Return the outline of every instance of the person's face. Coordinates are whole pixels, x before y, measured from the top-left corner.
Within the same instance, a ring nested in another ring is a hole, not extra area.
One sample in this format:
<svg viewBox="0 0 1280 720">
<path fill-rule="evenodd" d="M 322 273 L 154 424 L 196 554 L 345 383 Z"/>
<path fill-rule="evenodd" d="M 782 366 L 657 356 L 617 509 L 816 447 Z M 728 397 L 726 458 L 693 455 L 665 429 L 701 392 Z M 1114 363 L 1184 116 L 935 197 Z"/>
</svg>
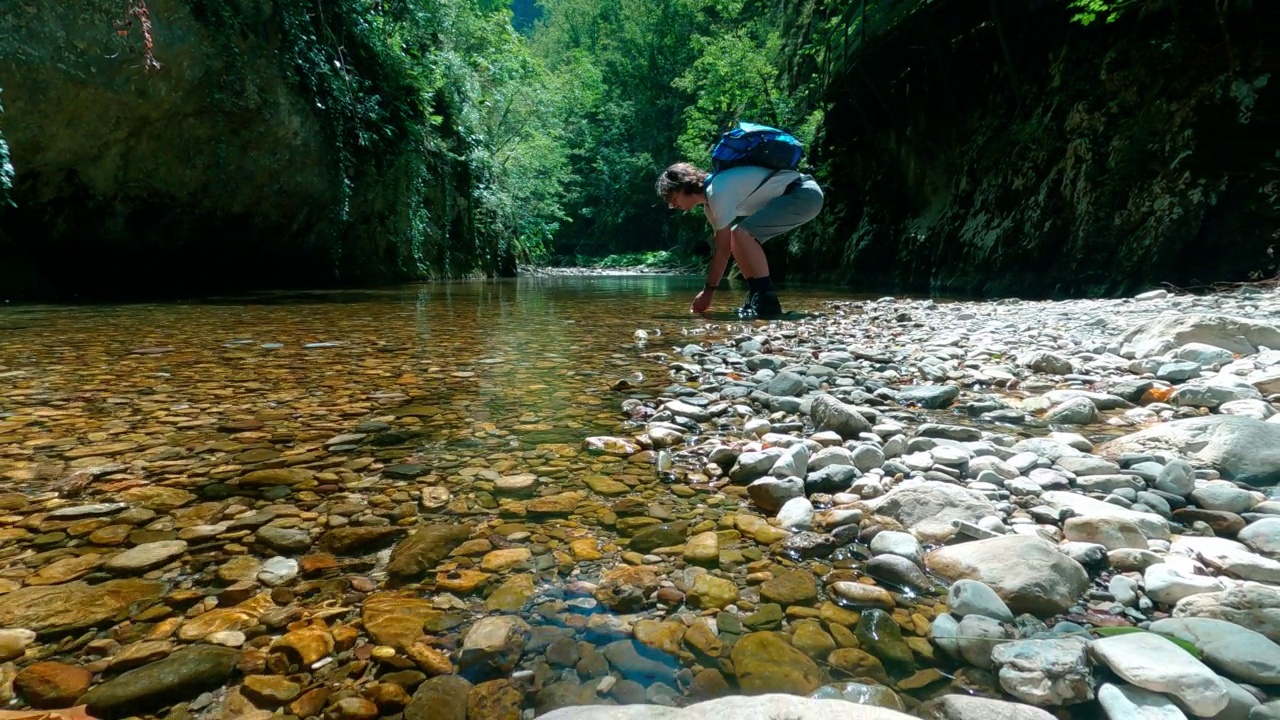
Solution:
<svg viewBox="0 0 1280 720">
<path fill-rule="evenodd" d="M 669 208 L 685 211 L 691 210 L 699 204 L 699 199 L 693 194 L 686 191 L 676 191 L 670 194 L 667 199 Z"/>
</svg>

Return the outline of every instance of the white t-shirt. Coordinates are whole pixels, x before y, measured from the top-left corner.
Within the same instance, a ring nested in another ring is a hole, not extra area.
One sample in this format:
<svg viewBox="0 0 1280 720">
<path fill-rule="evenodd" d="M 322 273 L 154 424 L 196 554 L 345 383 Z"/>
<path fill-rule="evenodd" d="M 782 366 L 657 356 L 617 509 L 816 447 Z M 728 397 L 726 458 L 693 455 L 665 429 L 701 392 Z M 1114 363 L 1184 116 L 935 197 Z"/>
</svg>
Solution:
<svg viewBox="0 0 1280 720">
<path fill-rule="evenodd" d="M 782 195 L 788 185 L 801 175 L 793 170 L 775 171 L 767 168 L 752 166 L 741 166 L 715 174 L 705 189 L 706 201 L 704 210 L 715 231 L 729 226 L 739 218 L 750 216 L 771 200 Z"/>
</svg>

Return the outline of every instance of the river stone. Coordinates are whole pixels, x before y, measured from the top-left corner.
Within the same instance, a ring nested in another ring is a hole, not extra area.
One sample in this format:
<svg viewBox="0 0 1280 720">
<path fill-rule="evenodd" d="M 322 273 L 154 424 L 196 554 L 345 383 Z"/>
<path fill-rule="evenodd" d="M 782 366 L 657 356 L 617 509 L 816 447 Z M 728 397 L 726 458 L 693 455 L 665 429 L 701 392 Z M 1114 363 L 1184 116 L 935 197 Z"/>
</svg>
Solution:
<svg viewBox="0 0 1280 720">
<path fill-rule="evenodd" d="M 960 395 L 960 387 L 953 385 L 922 385 L 903 388 L 896 393 L 896 400 L 903 405 L 916 405 L 928 409 L 941 409 L 950 405 Z"/>
<path fill-rule="evenodd" d="M 844 605 L 860 608 L 877 608 L 892 609 L 896 604 L 891 594 L 886 590 L 876 586 L 850 581 L 841 581 L 833 583 L 827 590 Z"/>
<path fill-rule="evenodd" d="M 1054 545 L 1037 537 L 1011 535 L 938 548 L 926 556 L 926 564 L 930 571 L 948 580 L 971 579 L 981 581 L 993 589 L 1014 613 L 1026 612 L 1045 617 L 1064 612 L 1073 605 L 1089 586 L 1089 577 L 1082 566 L 1056 549 Z"/>
<path fill-rule="evenodd" d="M 811 698 L 839 700 L 852 703 L 889 709 L 897 711 L 905 711 L 905 705 L 896 692 L 884 686 L 851 681 L 823 685 L 808 696 Z"/>
<path fill-rule="evenodd" d="M 287 528 L 268 525 L 255 530 L 254 536 L 259 544 L 277 552 L 286 553 L 297 553 L 304 552 L 311 547 L 311 535 L 307 530 L 300 528 Z"/>
<path fill-rule="evenodd" d="M 926 481 L 919 484 L 896 488 L 883 496 L 866 502 L 873 512 L 893 518 L 909 529 L 922 542 L 943 542 L 953 537 L 957 531 L 951 524 L 952 519 L 975 523 L 984 517 L 998 514 L 993 504 L 982 495 L 957 486 L 935 481 Z"/>
<path fill-rule="evenodd" d="M 771 447 L 763 450 L 746 452 L 737 456 L 736 461 L 728 473 L 730 479 L 736 483 L 748 483 L 767 474 L 780 457 L 785 454 L 786 449 L 781 447 Z"/>
<path fill-rule="evenodd" d="M 1248 585 L 1217 592 L 1194 595 L 1179 601 L 1172 613 L 1174 618 L 1205 617 L 1224 620 L 1260 633 L 1274 642 L 1280 643 L 1280 590 L 1259 585 Z"/>
<path fill-rule="evenodd" d="M 686 595 L 687 600 L 691 607 L 699 609 L 717 609 L 722 608 L 737 601 L 739 597 L 739 592 L 737 587 L 732 581 L 708 574 L 702 574 L 697 577 Z"/>
<path fill-rule="evenodd" d="M 958 694 L 946 694 L 917 706 L 913 711 L 915 715 L 923 720 L 1057 720 L 1054 716 L 1045 710 L 1029 705 L 975 696 Z"/>
<path fill-rule="evenodd" d="M 630 639 L 622 639 L 608 644 L 600 652 L 624 678 L 647 686 L 655 682 L 672 682 L 680 665 L 674 657 L 656 649 L 645 646 Z"/>
<path fill-rule="evenodd" d="M 539 720 L 723 720 L 728 717 L 737 720 L 914 720 L 911 716 L 894 710 L 857 704 L 843 700 L 804 698 L 789 694 L 766 694 L 747 697 L 735 696 L 706 701 L 680 709 L 641 704 L 611 707 L 595 706 L 561 708 L 541 716 Z"/>
<path fill-rule="evenodd" d="M 471 682 L 458 675 L 445 675 L 427 679 L 416 690 L 410 703 L 404 710 L 404 720 L 467 720 L 467 701 L 473 686 Z"/>
<path fill-rule="evenodd" d="M 1149 629 L 1153 632 L 1173 636 L 1189 642 L 1201 651 L 1206 664 L 1242 681 L 1265 685 L 1280 684 L 1280 646 L 1259 633 L 1223 620 L 1208 618 L 1166 618 L 1152 623 Z"/>
<path fill-rule="evenodd" d="M 866 574 L 880 582 L 894 587 L 905 593 L 927 593 L 933 589 L 934 583 L 920 569 L 916 564 L 902 556 L 887 554 L 877 556 L 866 562 L 864 568 Z"/>
<path fill-rule="evenodd" d="M 109 558 L 104 564 L 104 569 L 119 574 L 139 573 L 165 564 L 183 554 L 188 546 L 187 542 L 180 540 L 165 540 L 139 545 Z"/>
<path fill-rule="evenodd" d="M 813 660 L 787 643 L 785 636 L 772 632 L 755 632 L 744 636 L 735 643 L 731 652 L 731 659 L 740 686 L 746 694 L 759 694 L 777 692 L 804 695 L 813 692 L 826 681 L 823 671 Z"/>
<path fill-rule="evenodd" d="M 94 674 L 83 668 L 58 662 L 42 661 L 23 668 L 12 680 L 12 687 L 22 699 L 35 708 L 59 708 L 70 707 L 90 686 Z"/>
<path fill-rule="evenodd" d="M 760 587 L 761 598 L 768 602 L 773 602 L 785 606 L 796 604 L 807 604 L 817 599 L 818 592 L 815 578 L 810 572 L 802 569 L 776 571 L 773 578 L 765 581 Z"/>
<path fill-rule="evenodd" d="M 1090 642 L 1090 652 L 1100 662 L 1104 663 L 1127 682 L 1142 688 L 1175 696 L 1197 715 L 1213 716 L 1228 706 L 1229 698 L 1225 685 L 1207 666 L 1169 640 L 1155 633 L 1137 632 L 1098 639 Z"/>
<path fill-rule="evenodd" d="M 870 609 L 862 612 L 854 632 L 860 647 L 881 660 L 890 671 L 905 672 L 911 668 L 913 657 L 911 649 L 901 635 L 901 631 L 890 614 L 882 609 Z"/>
<path fill-rule="evenodd" d="M 867 420 L 855 407 L 847 405 L 831 395 L 823 394 L 814 398 L 810 412 L 817 431 L 834 431 L 846 440 L 859 438 L 862 433 L 870 432 L 871 426 Z"/>
<path fill-rule="evenodd" d="M 837 647 L 836 642 L 830 634 L 823 630 L 821 624 L 815 620 L 801 620 L 793 623 L 790 641 L 793 646 L 810 657 L 817 659 L 824 658 Z"/>
<path fill-rule="evenodd" d="M 1280 424 L 1240 416 L 1226 415 L 1213 415 L 1176 420 L 1158 424 L 1144 430 L 1112 440 L 1099 448 L 1098 453 L 1113 457 L 1128 453 L 1147 454 L 1156 451 L 1174 452 L 1190 458 L 1196 465 L 1214 467 L 1226 478 L 1254 485 L 1275 485 L 1280 479 Z"/>
<path fill-rule="evenodd" d="M 400 648 L 408 647 L 423 634 L 423 627 L 426 622 L 443 616 L 444 612 L 436 608 L 431 601 L 413 596 L 394 593 L 376 593 L 366 598 L 361 606 L 361 621 L 375 643 Z"/>
<path fill-rule="evenodd" d="M 281 675 L 250 675 L 245 677 L 241 690 L 250 699 L 261 706 L 276 707 L 286 704 L 299 696 L 303 689 L 301 685 Z"/>
<path fill-rule="evenodd" d="M 159 598 L 166 588 L 163 583 L 132 579 L 121 579 L 93 585 L 80 581 L 50 586 L 23 587 L 0 596 L 0 626 L 31 630 L 41 636 L 66 634 L 126 619 L 138 605 Z"/>
<path fill-rule="evenodd" d="M 311 471 L 298 468 L 271 468 L 251 471 L 237 479 L 240 486 L 260 487 L 281 486 L 294 486 L 306 482 L 311 479 L 312 475 Z"/>
<path fill-rule="evenodd" d="M 465 636 L 459 659 L 459 672 L 465 675 L 484 676 L 497 673 L 508 673 L 515 667 L 523 653 L 529 636 L 530 626 L 517 616 L 490 616 L 482 618 L 475 623 Z"/>
<path fill-rule="evenodd" d="M 693 536 L 685 541 L 683 556 L 686 561 L 695 564 L 705 564 L 710 565 L 718 562 L 720 550 L 718 534 L 713 531 L 707 531 Z"/>
<path fill-rule="evenodd" d="M 1217 592 L 1223 589 L 1223 583 L 1219 578 L 1195 574 L 1184 568 L 1170 563 L 1159 563 L 1147 567 L 1144 571 L 1143 583 L 1146 593 L 1151 600 L 1165 606 L 1173 606 L 1183 599 L 1196 594 Z"/>
<path fill-rule="evenodd" d="M 58 520 L 70 520 L 115 514 L 129 508 L 128 503 L 114 502 L 116 503 L 100 503 L 62 507 L 51 511 L 45 516 L 49 519 Z"/>
<path fill-rule="evenodd" d="M 506 678 L 476 684 L 469 695 L 467 705 L 469 718 L 492 718 L 496 720 L 520 720 L 524 694 L 523 690 Z"/>
<path fill-rule="evenodd" d="M 1249 524 L 1237 534 L 1237 539 L 1255 551 L 1270 556 L 1280 556 L 1280 517 L 1267 517 Z"/>
<path fill-rule="evenodd" d="M 1091 672 L 1086 650 L 1087 641 L 1082 638 L 1020 640 L 1003 643 L 995 647 L 991 654 L 992 661 L 999 667 L 998 677 L 1001 687 L 1018 699 L 1034 705 L 1066 705 L 1088 701 L 1094 697 L 1091 681 Z"/>
<path fill-rule="evenodd" d="M 587 497 L 587 493 L 580 491 L 569 491 L 540 497 L 526 503 L 525 508 L 528 513 L 535 515 L 566 515 L 572 513 L 579 503 Z"/>
<path fill-rule="evenodd" d="M 400 541 L 392 551 L 386 572 L 394 578 L 409 581 L 419 579 L 423 576 L 460 544 L 470 536 L 472 529 L 471 525 L 443 524 L 435 524 L 420 528 L 410 536 Z"/>
<path fill-rule="evenodd" d="M 159 511 L 173 510 L 187 504 L 196 499 L 196 495 L 182 489 L 155 485 L 147 485 L 127 489 L 119 494 L 119 499 L 131 505 Z"/>
<path fill-rule="evenodd" d="M 102 566 L 104 562 L 104 556 L 92 553 L 78 556 L 65 557 L 42 567 L 26 579 L 26 586 L 57 585 L 81 578 Z"/>
<path fill-rule="evenodd" d="M 1009 639 L 1010 634 L 1005 625 L 994 619 L 979 615 L 969 615 L 960 620 L 956 628 L 955 641 L 961 656 L 969 664 L 985 670 L 990 670 L 994 668 L 992 653 L 995 647 Z"/>
<path fill-rule="evenodd" d="M 270 592 L 263 592 L 230 607 L 212 609 L 186 621 L 178 630 L 177 636 L 184 641 L 201 640 L 214 633 L 232 631 L 243 631 L 256 624 L 264 613 L 275 608 Z"/>
<path fill-rule="evenodd" d="M 219 687 L 230 678 L 239 656 L 237 651 L 230 648 L 211 645 L 196 645 L 177 650 L 163 659 L 126 672 L 94 688 L 80 698 L 79 703 L 86 705 L 89 713 L 97 717 L 114 718 L 145 713 Z"/>
<path fill-rule="evenodd" d="M 334 636 L 323 625 L 313 625 L 292 630 L 274 640 L 270 647 L 271 651 L 284 653 L 303 666 L 309 666 L 332 653 L 335 648 Z"/>
<path fill-rule="evenodd" d="M 1189 313 L 1154 318 L 1134 326 L 1118 339 L 1121 356 L 1127 358 L 1144 358 L 1163 354 L 1189 343 L 1208 345 L 1241 355 L 1252 355 L 1258 353 L 1261 347 L 1280 348 L 1280 326 L 1247 318 L 1214 313 Z"/>
<path fill-rule="evenodd" d="M 1059 404 L 1048 410 L 1043 417 L 1044 422 L 1068 425 L 1086 425 L 1098 421 L 1098 410 L 1094 402 L 1084 397 L 1073 397 Z"/>
<path fill-rule="evenodd" d="M 1274 585 L 1280 585 L 1280 561 L 1269 559 L 1248 551 L 1242 546 L 1214 546 L 1197 548 L 1195 556 L 1209 568 L 1219 573 L 1242 579 Z"/>
<path fill-rule="evenodd" d="M 1191 501 L 1200 508 L 1206 510 L 1227 512 L 1236 514 L 1248 512 L 1258 502 L 1251 493 L 1243 489 L 1236 487 L 1233 483 L 1222 481 L 1211 481 L 1193 491 L 1190 495 Z"/>
<path fill-rule="evenodd" d="M 327 530 L 319 541 L 318 546 L 321 551 L 337 555 L 358 555 L 374 552 L 389 546 L 397 541 L 406 531 L 404 527 L 346 526 Z"/>
<path fill-rule="evenodd" d="M 1186 716 L 1168 696 L 1130 685 L 1118 685 L 1107 683 L 1098 688 L 1097 697 L 1109 720 L 1186 720 Z"/>
<path fill-rule="evenodd" d="M 685 626 L 677 622 L 663 622 L 647 619 L 636 622 L 633 628 L 633 635 L 636 640 L 648 647 L 672 655 L 677 654 L 680 650 L 680 645 L 686 632 Z"/>
<path fill-rule="evenodd" d="M 1041 494 L 1041 501 L 1046 505 L 1058 510 L 1069 509 L 1079 516 L 1104 519 L 1113 518 L 1128 520 L 1137 525 L 1148 539 L 1168 540 L 1170 536 L 1169 522 L 1155 513 L 1141 512 L 1107 502 L 1068 491 L 1049 491 Z"/>
<path fill-rule="evenodd" d="M 886 530 L 877 533 L 869 545 L 871 552 L 876 555 L 889 554 L 900 556 L 919 566 L 923 561 L 923 550 L 918 540 L 909 533 L 890 530 Z"/>
<path fill-rule="evenodd" d="M 813 526 L 815 510 L 813 505 L 807 497 L 795 497 L 784 503 L 777 513 L 777 520 L 780 527 L 786 530 L 795 531 L 809 530 Z"/>
<path fill-rule="evenodd" d="M 1170 401 L 1175 405 L 1213 409 L 1232 403 L 1247 400 L 1262 401 L 1262 395 L 1253 385 L 1243 378 L 1225 373 L 1205 378 L 1198 378 L 1178 387 Z"/>
<path fill-rule="evenodd" d="M 804 480 L 798 477 L 779 478 L 765 477 L 751 482 L 747 487 L 747 491 L 752 501 L 759 507 L 768 512 L 778 512 L 788 501 L 804 497 L 805 493 L 805 487 Z"/>
<path fill-rule="evenodd" d="M 640 553 L 648 553 L 658 548 L 679 546 L 684 543 L 688 527 L 684 522 L 671 523 L 647 526 L 637 531 L 632 537 L 628 545 L 630 550 Z"/>
<path fill-rule="evenodd" d="M 1013 622 L 1014 616 L 1005 603 L 990 587 L 979 581 L 967 579 L 961 579 L 954 582 L 948 591 L 947 606 L 950 612 L 958 617 L 975 614 L 1006 622 Z"/>
<path fill-rule="evenodd" d="M 0 663 L 22 657 L 25 653 L 26 648 L 36 640 L 36 633 L 30 630 L 19 628 L 0 629 Z"/>
<path fill-rule="evenodd" d="M 1101 545 L 1108 551 L 1127 548 L 1147 549 L 1148 545 L 1146 537 L 1139 526 L 1131 520 L 1125 518 L 1086 516 L 1068 518 L 1063 525 L 1063 537 L 1069 541 L 1091 543 Z"/>
</svg>

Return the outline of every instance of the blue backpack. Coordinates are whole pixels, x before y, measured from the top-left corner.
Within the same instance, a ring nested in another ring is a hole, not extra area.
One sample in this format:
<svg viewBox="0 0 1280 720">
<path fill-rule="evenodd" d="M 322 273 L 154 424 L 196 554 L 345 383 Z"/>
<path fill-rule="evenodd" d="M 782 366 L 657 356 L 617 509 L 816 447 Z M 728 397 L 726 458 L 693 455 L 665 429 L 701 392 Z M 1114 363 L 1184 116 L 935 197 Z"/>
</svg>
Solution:
<svg viewBox="0 0 1280 720">
<path fill-rule="evenodd" d="M 775 170 L 788 170 L 797 168 L 804 152 L 802 144 L 794 136 L 772 127 L 740 121 L 736 127 L 722 134 L 712 153 L 712 174 L 740 166 L 757 166 Z"/>
</svg>

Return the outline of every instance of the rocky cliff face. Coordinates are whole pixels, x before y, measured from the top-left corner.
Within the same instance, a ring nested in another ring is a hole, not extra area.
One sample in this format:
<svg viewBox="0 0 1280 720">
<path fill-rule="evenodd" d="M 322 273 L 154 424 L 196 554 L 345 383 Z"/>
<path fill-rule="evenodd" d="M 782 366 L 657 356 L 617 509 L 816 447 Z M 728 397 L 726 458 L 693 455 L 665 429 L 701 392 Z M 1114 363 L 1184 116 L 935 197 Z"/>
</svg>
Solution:
<svg viewBox="0 0 1280 720">
<path fill-rule="evenodd" d="M 415 116 L 426 111 L 398 99 L 397 74 L 385 66 L 335 4 L 325 16 L 302 0 L 154 0 L 148 2 L 160 70 L 145 69 L 138 15 L 129 15 L 127 0 L 86 0 L 70 3 L 14 0 L 0 4 L 0 79 L 6 111 L 0 123 L 17 171 L 12 194 L 14 206 L 0 211 L 0 297 L 123 294 L 350 282 L 411 277 L 433 270 L 432 249 L 449 240 L 468 240 L 466 173 L 445 160 L 433 162 Z"/>
<path fill-rule="evenodd" d="M 951 2 L 908 18 L 830 72 L 824 146 L 817 149 L 829 195 L 825 216 L 792 245 L 791 274 L 845 282 L 868 290 L 933 292 L 945 294 L 1049 296 L 1120 293 L 1166 281 L 1183 286 L 1226 280 L 1256 279 L 1276 274 L 1275 246 L 1280 245 L 1280 175 L 1276 152 L 1280 126 L 1280 58 L 1262 30 L 1280 21 L 1274 3 L 1233 3 L 1229 15 L 1215 16 L 1212 3 L 1147 2 L 1114 25 L 1083 27 L 1070 23 L 1063 2 Z"/>
</svg>

